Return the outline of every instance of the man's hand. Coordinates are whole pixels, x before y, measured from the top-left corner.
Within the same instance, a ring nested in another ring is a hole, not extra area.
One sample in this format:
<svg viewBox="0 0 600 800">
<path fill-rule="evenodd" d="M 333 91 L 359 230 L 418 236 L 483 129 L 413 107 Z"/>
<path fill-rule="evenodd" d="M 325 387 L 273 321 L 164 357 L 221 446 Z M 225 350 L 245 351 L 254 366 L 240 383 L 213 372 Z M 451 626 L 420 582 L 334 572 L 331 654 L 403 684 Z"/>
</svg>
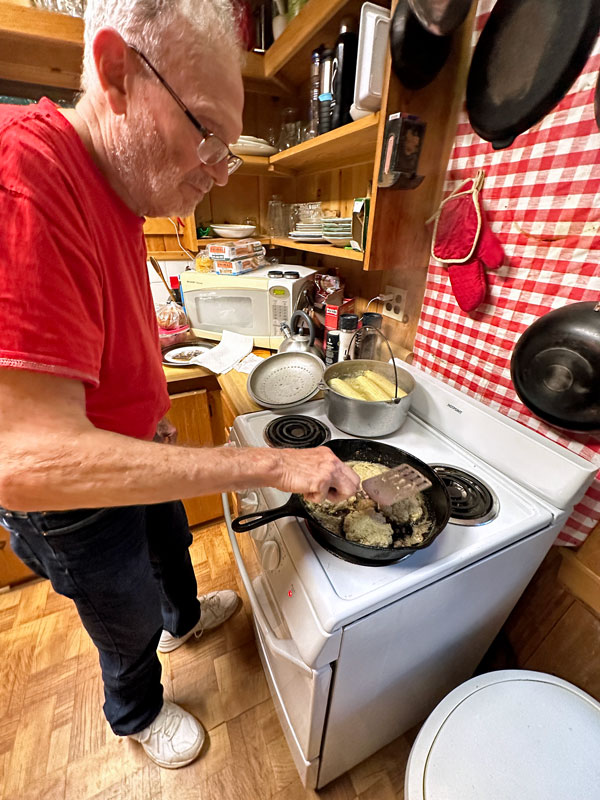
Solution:
<svg viewBox="0 0 600 800">
<path fill-rule="evenodd" d="M 158 423 L 155 435 L 153 441 L 165 444 L 175 444 L 177 439 L 177 430 L 173 424 L 169 421 L 167 417 L 163 417 Z"/>
<path fill-rule="evenodd" d="M 355 494 L 360 487 L 360 478 L 351 468 L 345 465 L 327 446 L 309 449 L 282 449 L 277 451 L 281 458 L 281 471 L 275 487 L 282 490 L 303 494 L 307 500 L 319 503 L 326 499 L 335 502 L 339 502 Z"/>
</svg>

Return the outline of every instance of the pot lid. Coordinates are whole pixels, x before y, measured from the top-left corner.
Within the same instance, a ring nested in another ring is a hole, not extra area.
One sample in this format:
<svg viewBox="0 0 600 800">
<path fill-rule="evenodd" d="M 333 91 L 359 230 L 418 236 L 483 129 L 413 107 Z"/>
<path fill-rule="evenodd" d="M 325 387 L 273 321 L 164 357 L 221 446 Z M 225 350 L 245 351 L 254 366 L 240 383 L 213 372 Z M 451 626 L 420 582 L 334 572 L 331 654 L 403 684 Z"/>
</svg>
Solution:
<svg viewBox="0 0 600 800">
<path fill-rule="evenodd" d="M 498 0 L 485 24 L 474 51 L 467 86 L 467 108 L 471 125 L 477 134 L 498 149 L 509 146 L 517 136 L 542 119 L 565 95 L 583 68 L 594 44 L 600 27 L 600 4 L 595 0 L 517 0 Z"/>
<path fill-rule="evenodd" d="M 524 332 L 516 344 L 511 360 L 511 375 L 516 392 L 524 404 L 537 416 L 549 424 L 564 429 L 583 432 L 600 430 L 600 304 L 591 301 L 567 305 L 543 315 Z"/>
<path fill-rule="evenodd" d="M 453 702 L 438 730 L 425 757 L 422 800 L 505 800 L 512 797 L 522 800 L 561 800 L 571 797 L 590 799 L 597 797 L 600 780 L 600 704 L 568 682 L 540 673 L 511 671 L 481 676 L 482 682 L 491 681 L 482 687 L 475 678 L 452 693 Z"/>
</svg>

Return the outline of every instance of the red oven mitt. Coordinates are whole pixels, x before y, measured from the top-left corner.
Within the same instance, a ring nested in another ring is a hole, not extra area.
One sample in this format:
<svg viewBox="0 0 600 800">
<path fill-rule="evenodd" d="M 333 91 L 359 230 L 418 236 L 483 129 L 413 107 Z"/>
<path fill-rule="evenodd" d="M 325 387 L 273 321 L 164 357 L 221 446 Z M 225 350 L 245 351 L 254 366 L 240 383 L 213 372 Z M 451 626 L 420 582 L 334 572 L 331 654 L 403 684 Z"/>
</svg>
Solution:
<svg viewBox="0 0 600 800">
<path fill-rule="evenodd" d="M 496 269 L 502 264 L 504 252 L 500 243 L 489 227 L 481 206 L 480 191 L 483 185 L 485 174 L 480 170 L 474 179 L 469 179 L 442 202 L 435 217 L 432 247 L 432 255 L 435 259 L 448 266 L 448 272 L 454 294 L 459 305 L 464 311 L 472 311 L 484 301 L 487 289 L 487 284 L 485 267 Z"/>
</svg>

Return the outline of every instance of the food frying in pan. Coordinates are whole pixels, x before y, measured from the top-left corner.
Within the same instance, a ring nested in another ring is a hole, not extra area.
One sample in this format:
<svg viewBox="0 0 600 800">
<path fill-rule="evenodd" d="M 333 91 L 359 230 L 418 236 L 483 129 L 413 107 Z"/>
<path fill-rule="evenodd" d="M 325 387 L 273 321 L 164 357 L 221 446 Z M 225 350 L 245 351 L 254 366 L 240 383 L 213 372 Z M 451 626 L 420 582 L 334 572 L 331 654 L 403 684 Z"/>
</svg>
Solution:
<svg viewBox="0 0 600 800">
<path fill-rule="evenodd" d="M 404 499 L 388 507 L 378 507 L 372 499 L 360 490 L 355 495 L 340 503 L 325 501 L 319 504 L 305 501 L 315 520 L 329 531 L 357 543 L 381 548 L 404 547 L 421 543 L 431 528 L 432 522 L 422 492 Z M 361 461 L 348 461 L 347 463 L 359 476 L 363 480 L 386 472 L 390 468 L 380 463 Z M 398 536 L 394 529 L 402 528 L 402 535 Z"/>
</svg>

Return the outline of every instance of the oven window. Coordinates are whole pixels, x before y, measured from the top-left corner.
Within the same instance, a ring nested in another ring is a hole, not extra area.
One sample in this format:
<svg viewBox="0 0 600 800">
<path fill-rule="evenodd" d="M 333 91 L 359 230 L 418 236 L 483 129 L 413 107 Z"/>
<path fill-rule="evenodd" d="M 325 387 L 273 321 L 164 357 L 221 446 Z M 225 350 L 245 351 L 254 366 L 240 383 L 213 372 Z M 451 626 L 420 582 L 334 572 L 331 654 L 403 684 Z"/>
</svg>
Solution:
<svg viewBox="0 0 600 800">
<path fill-rule="evenodd" d="M 194 299 L 194 317 L 195 327 L 213 327 L 219 330 L 225 328 L 236 331 L 253 331 L 253 303 L 251 297 L 240 295 L 223 296 L 214 294 L 198 295 Z"/>
</svg>

